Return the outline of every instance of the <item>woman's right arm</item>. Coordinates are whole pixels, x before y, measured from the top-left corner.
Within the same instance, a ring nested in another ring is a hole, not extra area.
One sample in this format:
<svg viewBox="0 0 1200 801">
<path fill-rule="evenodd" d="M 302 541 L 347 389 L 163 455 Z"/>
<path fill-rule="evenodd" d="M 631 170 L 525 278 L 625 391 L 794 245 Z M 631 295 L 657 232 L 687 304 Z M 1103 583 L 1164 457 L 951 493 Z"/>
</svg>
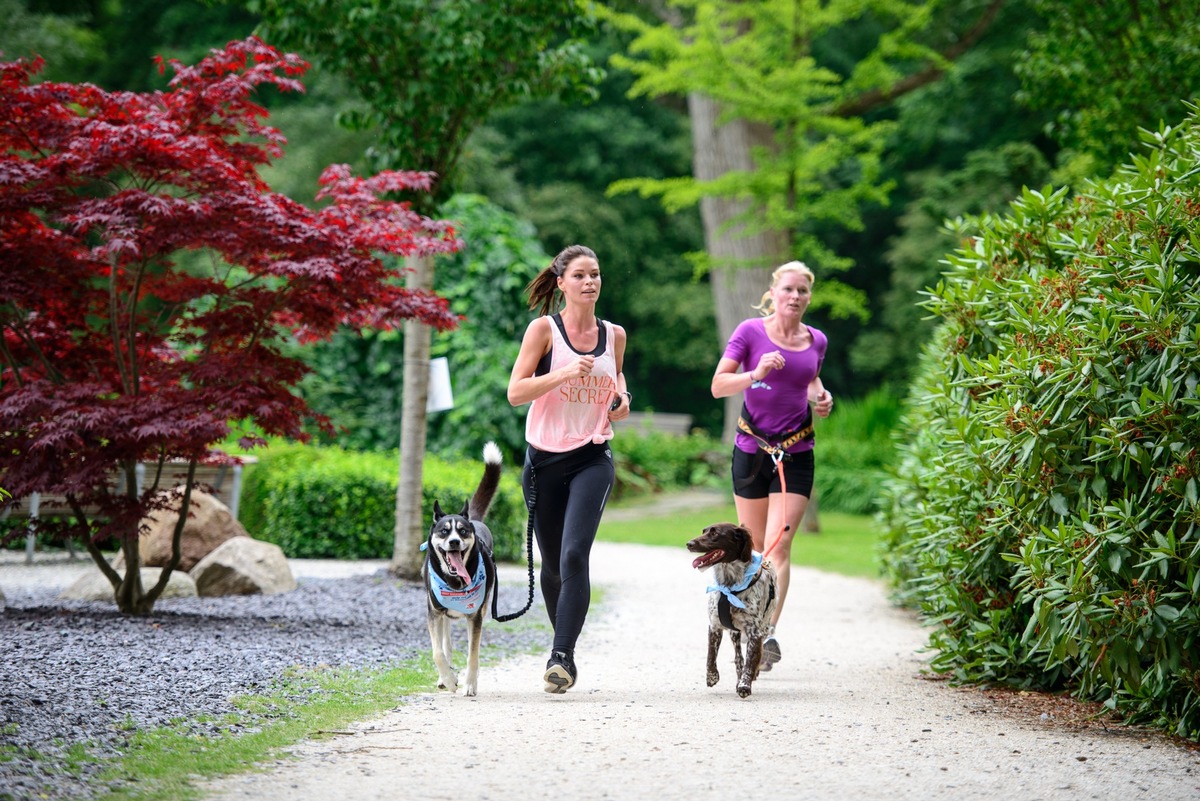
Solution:
<svg viewBox="0 0 1200 801">
<path fill-rule="evenodd" d="M 595 357 L 581 355 L 565 367 L 540 376 L 536 375 L 537 365 L 550 348 L 551 337 L 549 317 L 538 317 L 530 323 L 523 337 L 520 350 L 511 373 L 507 391 L 508 402 L 514 407 L 529 403 L 574 377 L 588 374 Z"/>
<path fill-rule="evenodd" d="M 723 398 L 745 391 L 754 383 L 765 379 L 771 370 L 783 368 L 783 357 L 779 351 L 773 351 L 762 355 L 754 370 L 739 373 L 740 362 L 728 357 L 722 357 L 718 364 L 711 383 L 711 391 L 714 398 Z"/>
</svg>

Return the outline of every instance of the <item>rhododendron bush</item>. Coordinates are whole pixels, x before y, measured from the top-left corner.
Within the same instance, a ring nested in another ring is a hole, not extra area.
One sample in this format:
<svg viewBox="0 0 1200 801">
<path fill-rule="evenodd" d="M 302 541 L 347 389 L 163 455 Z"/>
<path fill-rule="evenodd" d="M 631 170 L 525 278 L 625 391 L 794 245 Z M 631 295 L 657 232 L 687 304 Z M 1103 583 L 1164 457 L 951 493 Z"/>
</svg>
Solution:
<svg viewBox="0 0 1200 801">
<path fill-rule="evenodd" d="M 272 192 L 260 176 L 259 168 L 282 155 L 284 140 L 252 97 L 260 86 L 300 92 L 305 63 L 252 37 L 214 53 L 195 66 L 162 62 L 174 75 L 166 92 L 108 92 L 88 84 L 33 83 L 40 61 L 0 64 L 0 376 L 0 482 L 18 501 L 34 492 L 55 495 L 73 516 L 38 525 L 59 527 L 58 536 L 80 536 L 113 585 L 120 609 L 148 614 L 170 575 L 169 567 L 154 588 L 142 588 L 137 569 L 122 575 L 105 561 L 100 545 L 121 542 L 127 565 L 138 565 L 138 530 L 145 513 L 164 504 L 162 490 L 203 461 L 225 458 L 211 447 L 230 435 L 229 420 L 246 421 L 262 434 L 301 437 L 307 419 L 327 428 L 331 422 L 311 414 L 294 389 L 306 368 L 282 349 L 289 340 L 308 342 L 329 337 L 339 326 L 390 328 L 411 317 L 445 330 L 457 321 L 442 298 L 405 289 L 398 256 L 452 251 L 456 246 L 453 229 L 390 197 L 415 196 L 430 187 L 431 174 L 391 172 L 361 179 L 341 165 L 325 169 L 316 210 Z M 139 462 L 160 465 L 148 471 L 139 494 L 133 472 Z"/>
<path fill-rule="evenodd" d="M 1078 193 L 1027 190 L 1006 215 L 972 221 L 965 247 L 948 257 L 949 270 L 924 305 L 944 321 L 911 390 L 896 476 L 887 491 L 885 567 L 901 599 L 920 608 L 932 628 L 933 669 L 963 682 L 999 682 L 1050 690 L 1066 689 L 1192 739 L 1200 739 L 1200 115 L 1195 110 L 1180 126 L 1145 132 L 1146 150 L 1107 181 L 1088 184 Z"/>
</svg>

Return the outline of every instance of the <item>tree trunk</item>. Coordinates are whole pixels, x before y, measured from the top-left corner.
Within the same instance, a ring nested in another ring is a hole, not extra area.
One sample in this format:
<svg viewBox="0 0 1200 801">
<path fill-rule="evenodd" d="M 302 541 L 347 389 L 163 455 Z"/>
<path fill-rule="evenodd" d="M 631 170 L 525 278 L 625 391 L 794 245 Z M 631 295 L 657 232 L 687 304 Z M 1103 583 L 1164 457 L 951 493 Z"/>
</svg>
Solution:
<svg viewBox="0 0 1200 801">
<path fill-rule="evenodd" d="M 707 252 L 712 264 L 711 281 L 721 351 L 738 322 L 758 313 L 752 308 L 768 288 L 772 270 L 789 258 L 789 235 L 782 231 L 747 231 L 745 223 L 733 223 L 750 208 L 749 201 L 707 196 L 700 203 Z M 693 93 L 687 97 L 693 138 L 693 173 L 698 182 L 709 181 L 731 171 L 753 171 L 752 148 L 773 146 L 771 128 L 738 119 L 718 125 L 720 109 L 717 103 L 704 95 Z M 732 441 L 742 403 L 742 394 L 726 398 L 723 436 L 726 441 Z"/>
<path fill-rule="evenodd" d="M 390 565 L 390 572 L 400 578 L 412 580 L 419 578 L 422 559 L 419 547 L 426 537 L 422 511 L 422 493 L 423 463 L 426 441 L 427 406 L 431 333 L 429 326 L 410 319 L 404 326 L 404 367 L 399 476 L 397 491 L 393 555 Z M 431 290 L 433 285 L 434 263 L 432 255 L 408 257 L 408 265 L 412 270 L 406 283 L 409 289 Z"/>
</svg>

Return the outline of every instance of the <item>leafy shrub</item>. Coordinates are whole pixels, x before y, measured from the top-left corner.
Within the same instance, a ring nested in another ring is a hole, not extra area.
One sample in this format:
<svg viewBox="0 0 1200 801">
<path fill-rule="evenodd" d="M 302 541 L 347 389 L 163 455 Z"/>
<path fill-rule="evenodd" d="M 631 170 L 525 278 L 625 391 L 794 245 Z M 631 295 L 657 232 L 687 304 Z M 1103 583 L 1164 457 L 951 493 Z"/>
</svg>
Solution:
<svg viewBox="0 0 1200 801">
<path fill-rule="evenodd" d="M 887 389 L 874 391 L 863 399 L 839 401 L 830 417 L 816 420 L 816 466 L 814 478 L 814 494 L 819 498 L 821 510 L 858 514 L 870 513 L 877 509 L 882 485 L 887 476 L 886 471 L 896 457 L 892 434 L 899 420 L 900 399 Z"/>
<path fill-rule="evenodd" d="M 244 480 L 240 512 L 242 523 L 253 536 L 279 545 L 291 558 L 390 559 L 393 549 L 398 452 L 354 452 L 338 448 L 295 445 L 273 445 L 263 452 Z M 487 517 L 498 560 L 517 561 L 525 558 L 526 511 L 516 469 L 509 467 L 502 476 L 501 485 Z M 424 461 L 422 517 L 431 521 L 434 499 L 446 510 L 458 511 L 477 485 L 483 463 L 464 460 L 450 464 L 430 455 Z"/>
<path fill-rule="evenodd" d="M 933 625 L 934 669 L 964 681 L 998 681 L 1048 689 L 1064 688 L 1187 737 L 1200 738 L 1200 507 L 1197 484 L 1200 466 L 1200 120 L 1194 113 L 1182 127 L 1145 134 L 1150 151 L 1103 183 L 1090 184 L 1074 199 L 1064 191 L 1025 192 L 1006 217 L 971 220 L 977 235 L 949 258 L 950 270 L 925 304 L 945 322 L 927 349 L 905 413 L 898 468 L 887 489 L 885 565 L 902 601 L 918 605 Z"/>
<path fill-rule="evenodd" d="M 659 432 L 620 431 L 613 443 L 613 452 L 617 475 L 614 499 L 694 486 L 720 486 L 727 481 L 729 465 L 728 448 L 718 440 L 699 430 L 695 430 L 686 437 Z"/>
</svg>

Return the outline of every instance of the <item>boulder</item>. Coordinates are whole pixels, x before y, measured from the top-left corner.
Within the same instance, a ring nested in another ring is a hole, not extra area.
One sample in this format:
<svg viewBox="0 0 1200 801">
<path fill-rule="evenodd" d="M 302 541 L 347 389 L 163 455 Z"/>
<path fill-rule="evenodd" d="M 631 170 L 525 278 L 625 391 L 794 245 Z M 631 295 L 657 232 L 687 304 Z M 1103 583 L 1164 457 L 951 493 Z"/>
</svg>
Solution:
<svg viewBox="0 0 1200 801">
<path fill-rule="evenodd" d="M 57 596 L 64 600 L 105 601 L 114 603 L 114 590 L 106 577 L 98 569 L 87 572 Z M 187 573 L 175 570 L 171 575 L 160 599 L 183 597 L 194 597 L 198 594 L 195 581 Z M 141 580 L 144 587 L 148 589 L 156 584 L 162 571 L 159 567 L 142 567 L 141 572 Z"/>
<path fill-rule="evenodd" d="M 286 557 L 279 546 L 247 537 L 231 538 L 209 554 L 189 572 L 201 596 L 215 596 L 245 594 L 276 594 L 294 590 L 297 586 Z"/>
<path fill-rule="evenodd" d="M 181 538 L 181 560 L 177 569 L 188 573 L 204 558 L 221 545 L 233 538 L 248 537 L 246 530 L 233 516 L 227 506 L 210 494 L 193 489 L 190 500 L 188 517 Z M 139 548 L 143 565 L 163 567 L 169 563 L 172 552 L 172 542 L 181 496 L 175 495 L 169 508 L 151 513 L 144 522 L 149 525 L 149 530 L 141 535 Z"/>
</svg>

